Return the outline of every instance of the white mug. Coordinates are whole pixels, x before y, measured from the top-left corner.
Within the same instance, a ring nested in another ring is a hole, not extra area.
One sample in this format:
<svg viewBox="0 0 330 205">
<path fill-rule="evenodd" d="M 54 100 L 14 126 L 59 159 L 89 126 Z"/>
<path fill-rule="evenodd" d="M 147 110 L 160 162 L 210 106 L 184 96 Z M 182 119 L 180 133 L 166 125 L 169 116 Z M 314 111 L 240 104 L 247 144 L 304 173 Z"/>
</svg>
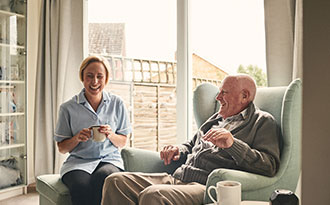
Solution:
<svg viewBox="0 0 330 205">
<path fill-rule="evenodd" d="M 99 128 L 102 126 L 92 126 L 91 129 L 92 135 L 91 133 L 93 141 L 98 142 L 104 142 L 106 138 L 106 137 L 105 133 L 103 133 L 99 132 Z"/>
<path fill-rule="evenodd" d="M 221 182 L 217 182 L 216 187 L 212 185 L 208 188 L 207 193 L 208 191 L 208 195 L 213 202 L 220 205 L 240 205 L 241 203 L 241 185 L 239 182 L 235 181 L 219 181 Z M 214 199 L 210 193 L 213 188 L 216 192 L 217 200 Z"/>
</svg>

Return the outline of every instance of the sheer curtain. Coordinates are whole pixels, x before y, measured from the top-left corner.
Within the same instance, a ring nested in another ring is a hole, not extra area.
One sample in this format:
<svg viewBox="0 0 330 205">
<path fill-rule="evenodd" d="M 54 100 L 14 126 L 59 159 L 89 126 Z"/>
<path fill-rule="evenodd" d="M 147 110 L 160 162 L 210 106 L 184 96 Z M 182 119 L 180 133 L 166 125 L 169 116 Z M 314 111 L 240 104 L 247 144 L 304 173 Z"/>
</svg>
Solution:
<svg viewBox="0 0 330 205">
<path fill-rule="evenodd" d="M 37 68 L 35 110 L 35 135 L 34 144 L 35 150 L 34 154 L 35 161 L 34 165 L 35 171 L 35 176 L 47 173 L 58 173 L 60 167 L 65 157 L 63 154 L 59 154 L 53 139 L 53 135 L 57 117 L 58 109 L 61 103 L 71 98 L 74 94 L 78 93 L 82 87 L 78 77 L 78 71 L 80 63 L 83 58 L 83 4 L 84 0 L 43 0 L 42 4 L 40 32 Z"/>
<path fill-rule="evenodd" d="M 294 78 L 302 78 L 302 0 L 264 0 L 265 14 L 266 42 L 267 75 L 268 77 L 268 86 L 284 86 L 289 84 Z"/>
</svg>

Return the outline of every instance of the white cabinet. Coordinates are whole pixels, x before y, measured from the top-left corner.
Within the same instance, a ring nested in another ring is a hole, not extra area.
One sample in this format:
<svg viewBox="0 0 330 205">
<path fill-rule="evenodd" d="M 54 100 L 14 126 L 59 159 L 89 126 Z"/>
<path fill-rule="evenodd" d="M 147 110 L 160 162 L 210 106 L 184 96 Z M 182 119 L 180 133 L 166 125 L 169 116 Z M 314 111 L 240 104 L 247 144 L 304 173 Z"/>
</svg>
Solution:
<svg viewBox="0 0 330 205">
<path fill-rule="evenodd" d="M 27 151 L 26 144 L 26 78 L 27 71 L 26 66 L 26 1 L 22 0 L 1 0 L 0 3 L 0 193 L 6 192 L 6 190 L 12 190 L 16 188 L 22 188 L 26 187 L 27 179 L 27 164 L 26 155 Z"/>
</svg>

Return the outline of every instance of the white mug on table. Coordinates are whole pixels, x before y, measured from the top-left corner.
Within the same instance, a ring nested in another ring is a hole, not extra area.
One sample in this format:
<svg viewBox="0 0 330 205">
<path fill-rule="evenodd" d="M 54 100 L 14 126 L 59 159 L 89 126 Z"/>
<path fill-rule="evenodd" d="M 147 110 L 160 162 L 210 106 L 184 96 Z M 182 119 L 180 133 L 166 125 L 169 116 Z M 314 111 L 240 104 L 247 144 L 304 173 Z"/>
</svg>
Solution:
<svg viewBox="0 0 330 205">
<path fill-rule="evenodd" d="M 239 182 L 235 181 L 219 181 L 218 183 L 217 181 L 216 187 L 212 185 L 207 189 L 208 195 L 213 202 L 220 205 L 240 205 L 241 203 L 241 185 Z M 214 199 L 210 193 L 213 188 L 216 192 L 217 200 Z"/>
</svg>

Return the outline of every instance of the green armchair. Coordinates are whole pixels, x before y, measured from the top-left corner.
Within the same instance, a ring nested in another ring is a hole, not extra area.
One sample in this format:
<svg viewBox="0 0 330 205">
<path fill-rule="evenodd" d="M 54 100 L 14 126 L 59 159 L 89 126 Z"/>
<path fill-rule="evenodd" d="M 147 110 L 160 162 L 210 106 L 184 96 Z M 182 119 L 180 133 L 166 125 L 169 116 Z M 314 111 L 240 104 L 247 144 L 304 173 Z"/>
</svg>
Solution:
<svg viewBox="0 0 330 205">
<path fill-rule="evenodd" d="M 258 88 L 255 103 L 259 108 L 272 114 L 280 125 L 282 134 L 281 161 L 280 169 L 274 177 L 267 177 L 242 171 L 227 169 L 215 169 L 209 176 L 207 182 L 207 188 L 211 185 L 215 185 L 218 181 L 227 180 L 232 180 L 239 181 L 242 185 L 242 200 L 248 200 L 269 201 L 270 194 L 276 189 L 287 189 L 295 192 L 300 173 L 301 153 L 300 155 L 301 139 L 301 81 L 296 78 L 289 86 L 281 87 L 276 87 Z M 124 166 L 127 171 L 152 172 L 163 172 L 172 173 L 182 162 L 178 161 L 165 166 L 159 157 L 159 153 L 155 152 L 132 148 L 124 148 L 121 153 L 124 160 Z M 194 113 L 197 125 L 199 126 L 219 109 L 219 105 L 215 99 L 219 87 L 206 83 L 198 86 L 194 92 Z M 211 200 L 206 193 L 204 196 L 204 203 L 211 203 Z"/>
</svg>

